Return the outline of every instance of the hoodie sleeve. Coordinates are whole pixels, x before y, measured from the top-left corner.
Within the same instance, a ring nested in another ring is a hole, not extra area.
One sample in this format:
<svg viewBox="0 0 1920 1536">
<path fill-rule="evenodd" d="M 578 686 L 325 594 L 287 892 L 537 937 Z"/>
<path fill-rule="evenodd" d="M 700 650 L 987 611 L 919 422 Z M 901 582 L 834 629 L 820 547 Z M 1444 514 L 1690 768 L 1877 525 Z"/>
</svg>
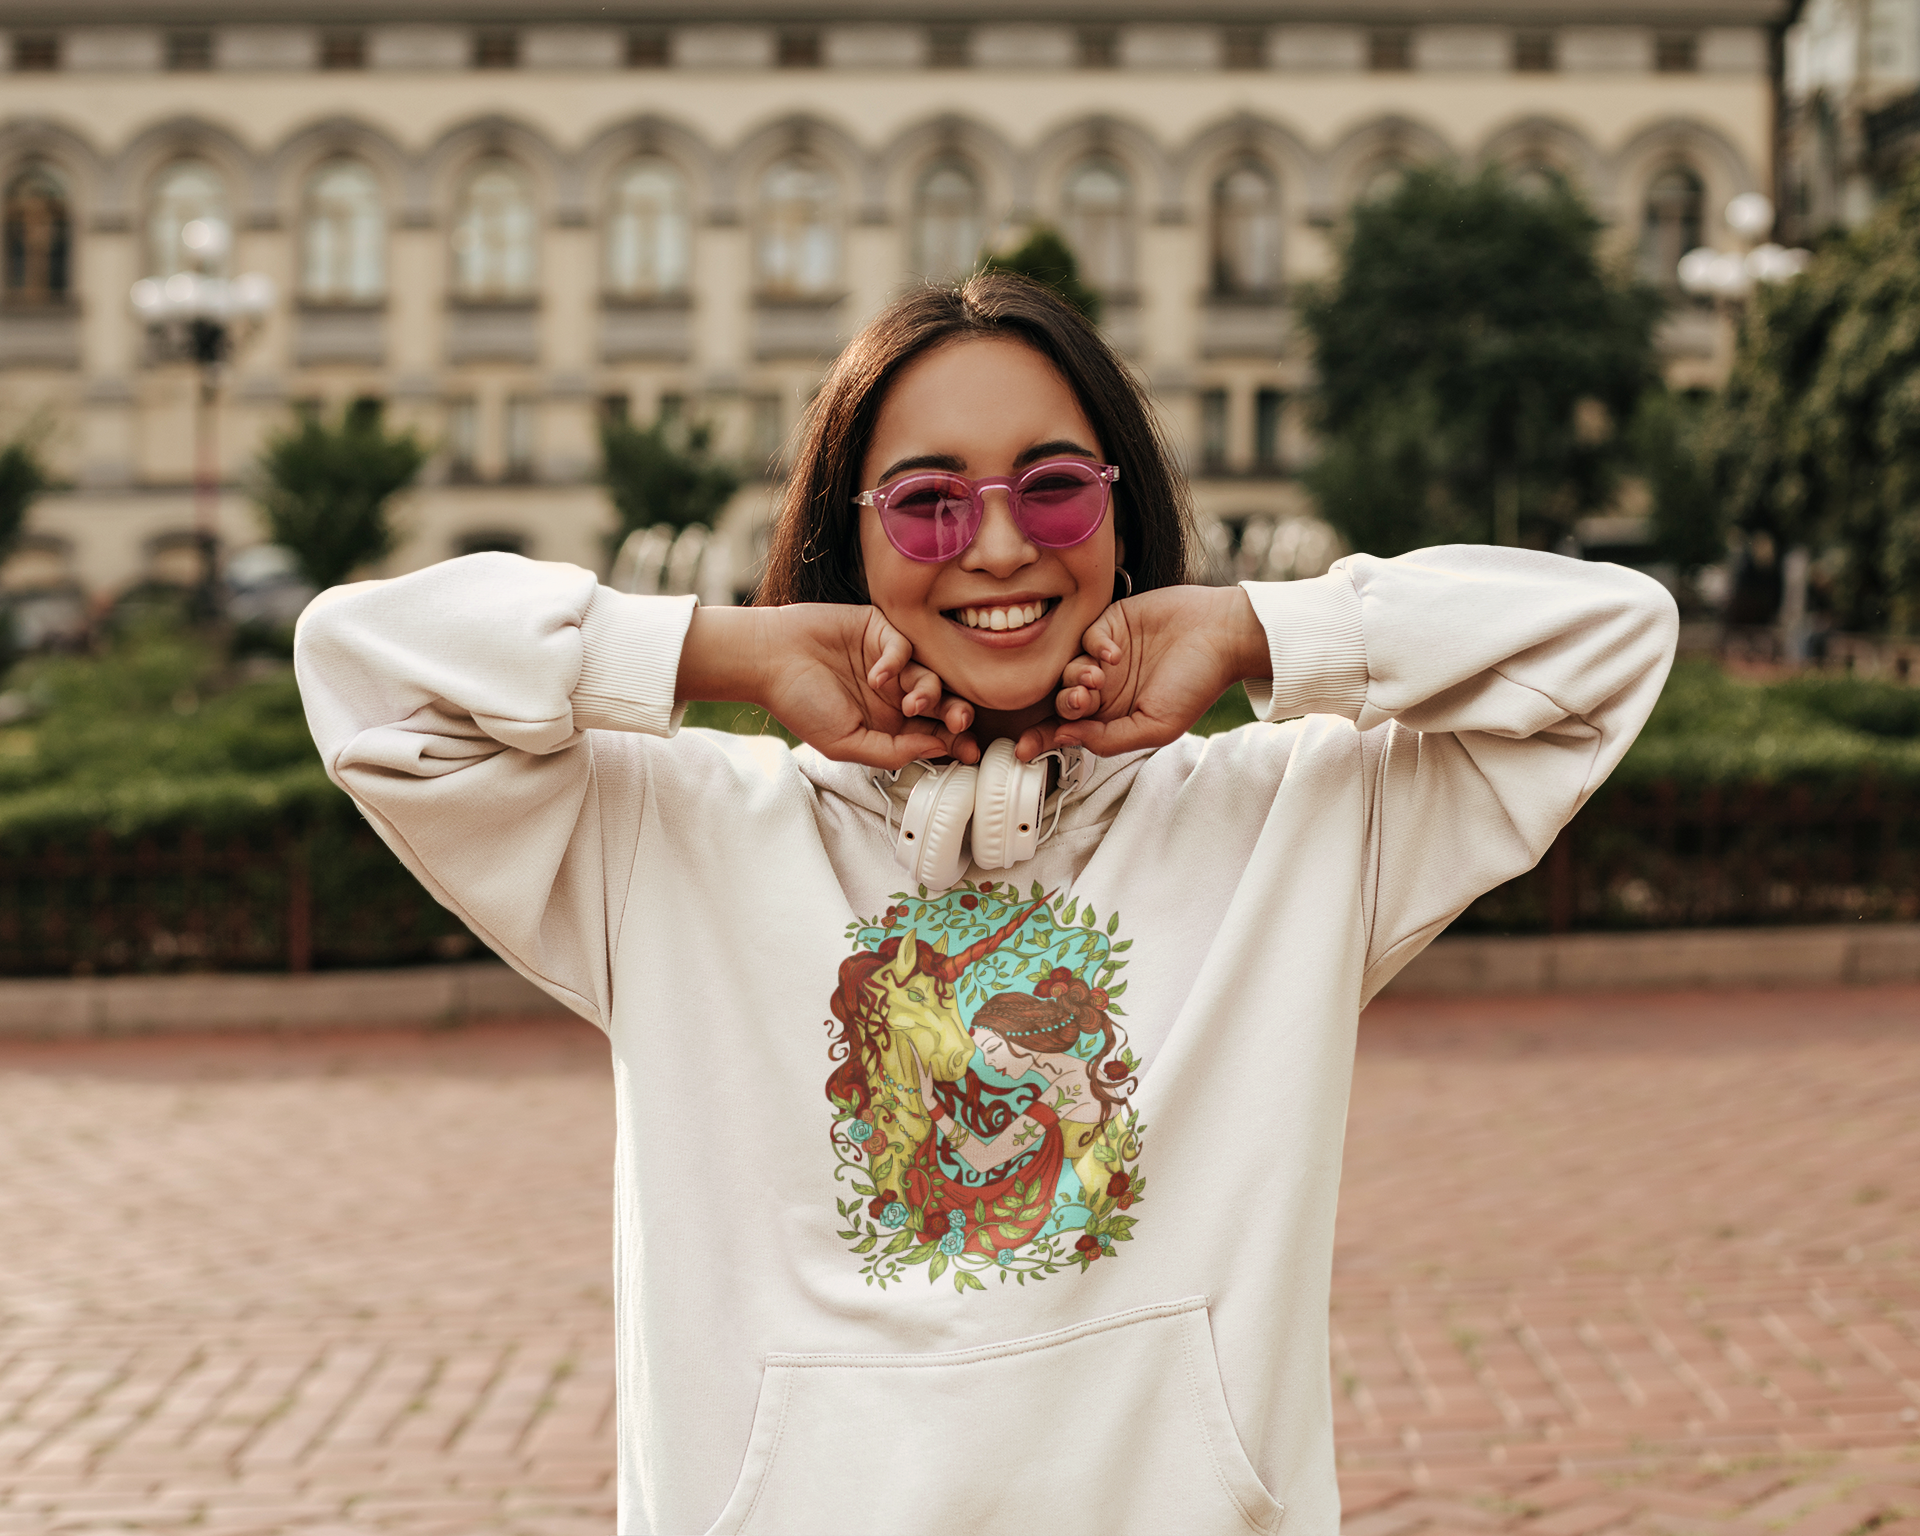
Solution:
<svg viewBox="0 0 1920 1536">
<path fill-rule="evenodd" d="M 1479 894 L 1531 868 L 1630 747 L 1657 699 L 1672 661 L 1678 630 L 1674 601 L 1657 582 L 1625 568 L 1510 548 L 1447 546 L 1387 559 L 1355 554 L 1313 581 L 1245 584 L 1272 650 L 1273 683 L 1248 686 L 1260 719 L 1279 720 L 1310 713 L 1334 713 L 1353 721 L 1360 733 L 1367 794 L 1367 870 L 1363 891 L 1368 940 L 1364 996 L 1372 996 Z"/>
<path fill-rule="evenodd" d="M 451 561 L 397 579 L 336 587 L 311 603 L 297 628 L 295 664 L 309 723 L 326 769 L 427 889 L 529 978 L 603 1029 L 609 1022 L 610 964 L 647 787 L 646 738 L 673 735 L 683 711 L 672 696 L 693 599 L 630 597 L 599 586 L 584 569 L 490 552 Z"/>
</svg>

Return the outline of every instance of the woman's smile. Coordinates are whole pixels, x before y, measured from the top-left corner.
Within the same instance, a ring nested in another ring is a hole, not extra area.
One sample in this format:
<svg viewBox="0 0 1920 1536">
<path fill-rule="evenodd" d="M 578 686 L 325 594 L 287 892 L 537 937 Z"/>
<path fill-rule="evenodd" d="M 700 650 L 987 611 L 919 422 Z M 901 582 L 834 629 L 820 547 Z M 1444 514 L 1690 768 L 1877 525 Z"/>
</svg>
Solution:
<svg viewBox="0 0 1920 1536">
<path fill-rule="evenodd" d="M 984 632 L 974 637 L 986 643 L 1007 645 L 1028 643 L 1043 632 L 1044 623 L 1061 601 L 1058 597 L 1011 597 L 960 606 L 946 611 L 946 618 L 969 629 Z"/>
</svg>

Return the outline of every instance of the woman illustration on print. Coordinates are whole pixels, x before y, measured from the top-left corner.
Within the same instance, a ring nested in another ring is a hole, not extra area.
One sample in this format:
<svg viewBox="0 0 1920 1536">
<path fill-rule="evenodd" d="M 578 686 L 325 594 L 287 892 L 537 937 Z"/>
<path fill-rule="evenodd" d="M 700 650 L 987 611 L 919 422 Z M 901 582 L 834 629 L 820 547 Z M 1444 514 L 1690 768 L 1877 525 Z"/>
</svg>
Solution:
<svg viewBox="0 0 1920 1536">
<path fill-rule="evenodd" d="M 1140 1151 L 1138 1119 L 1126 1104 L 1135 1080 L 1121 1053 L 1125 1036 L 1105 1009 L 1105 996 L 1068 969 L 1056 966 L 1030 994 L 1008 991 L 989 996 L 975 1012 L 970 1035 L 955 1000 L 954 984 L 969 965 L 993 952 L 1046 903 L 1043 898 L 955 956 L 909 930 L 843 962 L 831 1008 L 839 1024 L 827 1094 L 836 1109 L 835 1144 L 849 1161 L 864 1161 L 870 1217 L 897 1234 L 886 1251 L 906 1264 L 948 1259 L 1004 1268 L 1017 1250 L 1077 1228 L 1083 1234 L 1062 1257 L 1085 1266 L 1130 1233 L 1132 1219 L 1120 1214 L 1145 1192 L 1133 1163 Z"/>
<path fill-rule="evenodd" d="M 1071 972 L 1058 967 L 1032 993 L 1002 992 L 985 1000 L 970 1023 L 980 1062 L 1025 1095 L 1026 1103 L 1013 1117 L 980 1111 L 986 1080 L 973 1069 L 946 1091 L 924 1064 L 917 1064 L 922 1100 L 935 1106 L 933 1156 L 920 1159 L 940 1169 L 928 1215 L 941 1221 L 1010 1185 L 1031 1185 L 1032 1197 L 1021 1203 L 1021 1218 L 969 1233 L 966 1247 L 980 1253 L 1025 1243 L 1052 1221 L 1059 1229 L 1083 1224 L 1095 1206 L 1132 1202 L 1130 1190 L 1109 1187 L 1132 1182 L 1120 1165 L 1138 1156 L 1138 1136 L 1115 1112 L 1124 1112 L 1135 1081 L 1120 1052 L 1125 1036 L 1103 1007 L 1104 997 Z"/>
</svg>

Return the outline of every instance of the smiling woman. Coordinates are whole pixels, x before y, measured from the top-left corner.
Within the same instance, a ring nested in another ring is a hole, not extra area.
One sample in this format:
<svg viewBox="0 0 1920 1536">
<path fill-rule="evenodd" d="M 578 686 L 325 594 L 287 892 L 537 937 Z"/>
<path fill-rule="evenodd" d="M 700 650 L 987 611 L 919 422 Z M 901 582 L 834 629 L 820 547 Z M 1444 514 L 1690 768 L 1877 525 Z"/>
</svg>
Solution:
<svg viewBox="0 0 1920 1536">
<path fill-rule="evenodd" d="M 1356 554 L 1311 581 L 1187 586 L 1185 497 L 1130 375 L 1076 311 L 1025 280 L 998 275 L 908 296 L 852 342 L 814 405 L 755 608 L 609 592 L 588 572 L 491 553 L 321 596 L 303 619 L 298 663 L 322 757 L 408 864 L 523 972 L 608 1031 L 620 1083 L 621 1531 L 874 1530 L 916 1536 L 1003 1529 L 1009 1509 L 1061 1536 L 1291 1530 L 1323 1536 L 1340 1526 L 1326 1385 L 1328 1287 L 1341 1140 L 1358 1009 L 1474 896 L 1531 865 L 1626 749 L 1660 689 L 1677 626 L 1663 589 L 1635 573 L 1516 549 L 1437 548 L 1390 562 Z M 687 700 L 761 704 L 804 745 L 678 729 Z M 1188 731 L 1240 679 L 1261 721 L 1202 741 Z"/>
</svg>

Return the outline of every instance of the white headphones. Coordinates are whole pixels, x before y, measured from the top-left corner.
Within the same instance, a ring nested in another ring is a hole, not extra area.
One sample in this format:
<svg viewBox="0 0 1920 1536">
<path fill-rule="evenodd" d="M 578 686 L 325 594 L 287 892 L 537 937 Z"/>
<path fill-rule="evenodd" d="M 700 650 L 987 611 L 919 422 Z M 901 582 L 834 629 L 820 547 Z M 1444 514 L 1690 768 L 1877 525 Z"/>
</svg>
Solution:
<svg viewBox="0 0 1920 1536">
<path fill-rule="evenodd" d="M 1057 828 L 1063 795 L 1077 777 L 1080 754 L 1061 751 L 1042 754 L 1029 764 L 1018 763 L 1012 742 L 1002 737 L 988 747 L 977 767 L 953 763 L 929 769 L 912 785 L 895 839 L 894 856 L 911 880 L 936 891 L 957 884 L 969 861 L 969 831 L 971 827 L 971 861 L 985 870 L 1004 869 L 1033 857 L 1043 837 L 1042 822 L 1052 798 L 1052 823 L 1044 836 Z M 1061 781 L 1052 797 L 1047 796 L 1047 759 L 1060 761 Z"/>
</svg>

